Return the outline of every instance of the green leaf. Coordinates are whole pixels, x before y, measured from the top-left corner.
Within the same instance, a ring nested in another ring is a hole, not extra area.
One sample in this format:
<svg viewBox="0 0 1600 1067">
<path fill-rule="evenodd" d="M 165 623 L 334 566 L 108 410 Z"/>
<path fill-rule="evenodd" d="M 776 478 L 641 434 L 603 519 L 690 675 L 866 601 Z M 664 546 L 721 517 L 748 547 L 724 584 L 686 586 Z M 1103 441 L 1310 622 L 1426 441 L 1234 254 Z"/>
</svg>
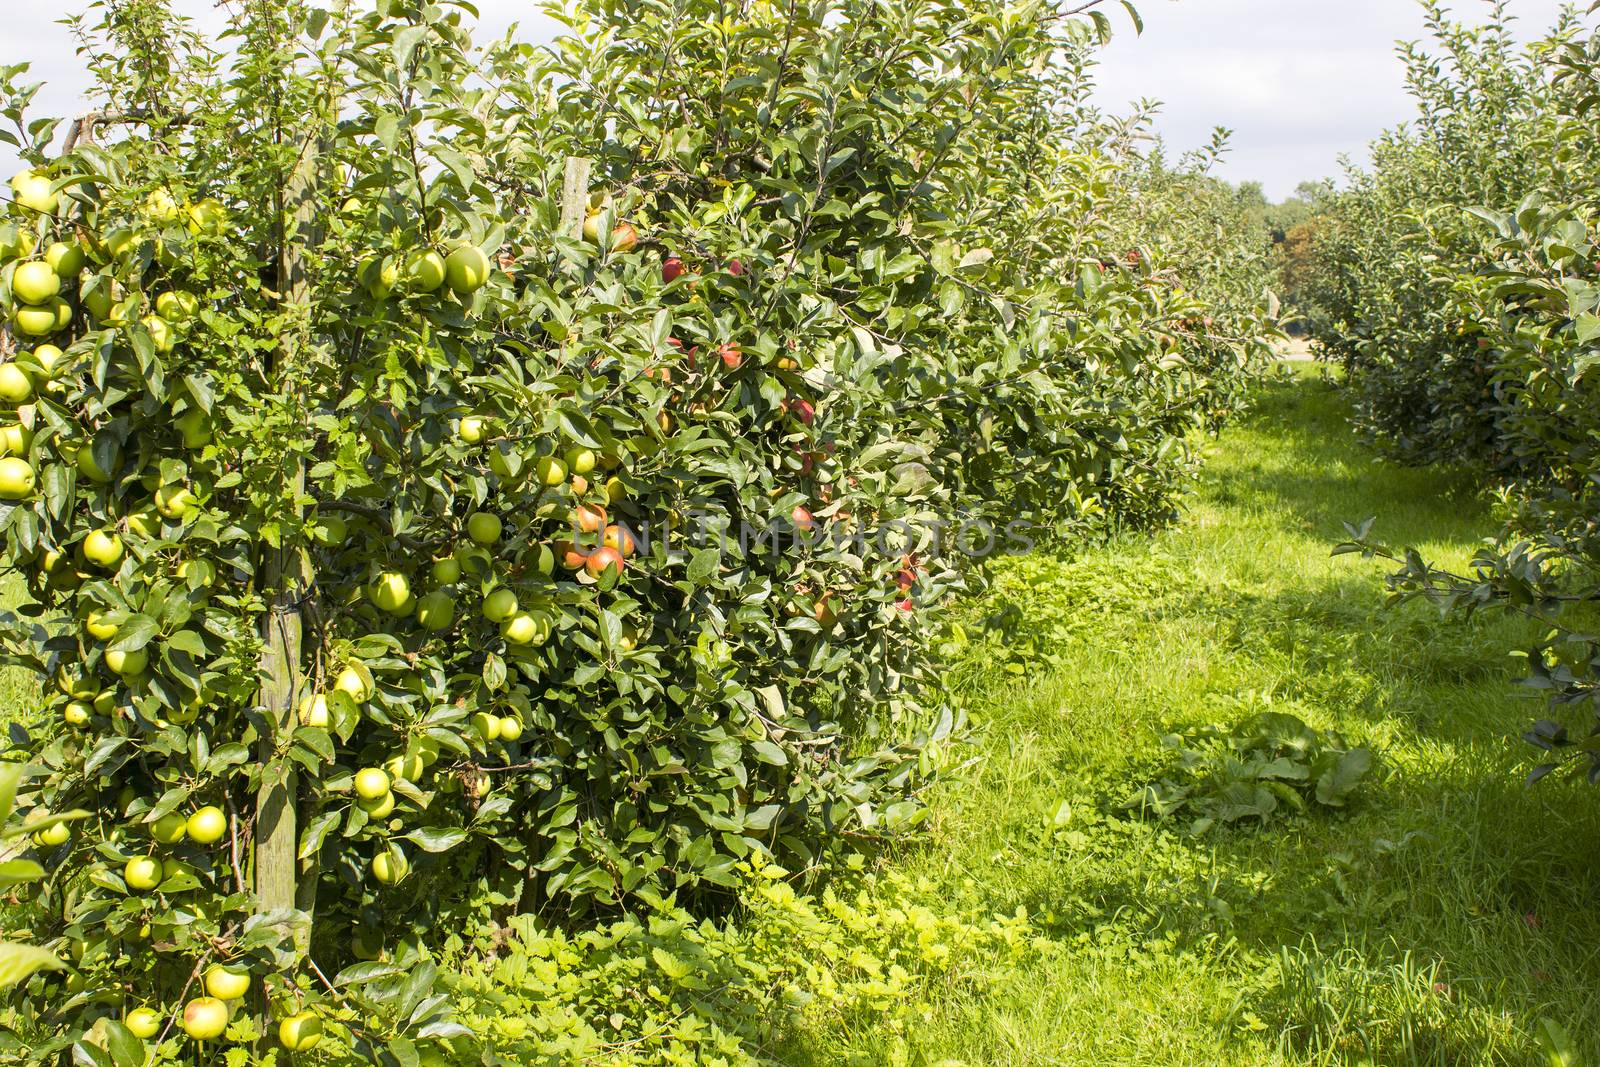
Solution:
<svg viewBox="0 0 1600 1067">
<path fill-rule="evenodd" d="M 445 852 L 457 847 L 467 839 L 466 831 L 458 828 L 424 827 L 404 835 L 405 839 L 413 842 L 426 852 L 435 853 Z"/>
<path fill-rule="evenodd" d="M 1372 767 L 1372 753 L 1366 748 L 1356 748 L 1344 753 L 1335 766 L 1323 774 L 1317 782 L 1316 798 L 1319 803 L 1335 807 L 1342 806 Z"/>
<path fill-rule="evenodd" d="M 24 766 L 14 763 L 0 763 L 0 825 L 9 819 L 14 808 L 16 792 L 24 774 Z"/>
<path fill-rule="evenodd" d="M 159 625 L 155 619 L 143 614 L 134 614 L 120 627 L 107 647 L 107 651 L 133 651 L 145 648 L 159 632 Z"/>
<path fill-rule="evenodd" d="M 44 868 L 37 863 L 29 860 L 16 859 L 0 862 L 0 888 L 8 888 L 12 886 L 42 879 L 45 875 Z"/>
<path fill-rule="evenodd" d="M 695 550 L 691 555 L 686 576 L 689 581 L 697 585 L 706 584 L 718 572 L 721 556 L 720 550 L 713 548 Z"/>
<path fill-rule="evenodd" d="M 0 943 L 0 989 L 11 988 L 25 981 L 41 970 L 63 970 L 65 965 L 54 953 L 35 946 L 17 943 Z"/>
<path fill-rule="evenodd" d="M 762 762 L 770 765 L 779 766 L 787 765 L 789 761 L 787 753 L 775 743 L 767 740 L 761 740 L 752 743 L 750 747 L 756 758 Z"/>
</svg>

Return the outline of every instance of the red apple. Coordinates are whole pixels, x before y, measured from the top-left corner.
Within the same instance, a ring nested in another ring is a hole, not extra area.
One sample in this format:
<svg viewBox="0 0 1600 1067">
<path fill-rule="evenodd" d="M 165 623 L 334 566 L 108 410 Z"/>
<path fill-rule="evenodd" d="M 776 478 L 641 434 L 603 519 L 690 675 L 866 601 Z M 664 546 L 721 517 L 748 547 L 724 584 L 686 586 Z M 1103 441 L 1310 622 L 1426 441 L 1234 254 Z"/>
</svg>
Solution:
<svg viewBox="0 0 1600 1067">
<path fill-rule="evenodd" d="M 622 555 L 615 548 L 604 546 L 590 553 L 584 564 L 586 570 L 591 577 L 600 578 L 609 570 L 614 570 L 619 576 L 624 569 L 625 563 Z"/>
<path fill-rule="evenodd" d="M 718 347 L 718 354 L 724 366 L 729 370 L 737 370 L 742 364 L 742 353 L 739 346 L 736 342 L 727 342 Z"/>
<path fill-rule="evenodd" d="M 637 547 L 635 540 L 630 531 L 625 527 L 613 524 L 606 527 L 603 537 L 603 545 L 617 551 L 625 559 L 635 554 Z"/>
<path fill-rule="evenodd" d="M 571 516 L 573 527 L 588 535 L 601 531 L 605 526 L 606 520 L 606 511 L 597 505 L 583 504 L 573 510 Z"/>
<path fill-rule="evenodd" d="M 570 541 L 563 540 L 555 542 L 553 549 L 556 556 L 567 570 L 575 571 L 583 568 L 587 559 L 588 552 Z"/>
<path fill-rule="evenodd" d="M 664 284 L 669 284 L 684 273 L 686 268 L 682 260 L 675 254 L 664 259 L 662 266 L 662 280 Z"/>
</svg>

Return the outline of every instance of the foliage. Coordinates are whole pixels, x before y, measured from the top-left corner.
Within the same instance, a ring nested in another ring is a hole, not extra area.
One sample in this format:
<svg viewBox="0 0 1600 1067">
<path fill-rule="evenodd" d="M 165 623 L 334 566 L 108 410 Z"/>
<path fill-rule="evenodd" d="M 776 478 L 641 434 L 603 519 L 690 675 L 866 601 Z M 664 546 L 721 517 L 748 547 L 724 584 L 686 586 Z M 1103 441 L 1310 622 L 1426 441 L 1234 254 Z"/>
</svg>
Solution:
<svg viewBox="0 0 1600 1067">
<path fill-rule="evenodd" d="M 1162 819 L 1178 816 L 1188 820 L 1191 833 L 1201 834 L 1217 825 L 1227 827 L 1254 819 L 1258 827 L 1268 825 L 1278 813 L 1299 814 L 1315 808 L 1343 808 L 1373 766 L 1372 752 L 1362 747 L 1347 748 L 1338 736 L 1317 730 L 1289 712 L 1266 710 L 1252 715 L 1230 727 L 1211 725 L 1185 728 L 1162 739 L 1174 762 L 1166 772 L 1123 803 L 1123 809 Z"/>
<path fill-rule="evenodd" d="M 942 604 L 969 582 L 971 543 L 930 536 L 944 525 L 1063 542 L 1164 517 L 1196 460 L 1195 431 L 1222 421 L 1265 353 L 1270 303 L 1250 269 L 1185 283 L 1158 253 L 1126 254 L 1123 175 L 1139 165 L 1084 107 L 1081 70 L 1106 24 L 1037 7 L 937 0 L 913 5 L 589 4 L 565 13 L 573 33 L 544 50 L 509 40 L 474 48 L 465 4 L 244 2 L 218 44 L 199 39 L 163 0 L 107 0 L 83 32 L 105 103 L 52 152 L 58 123 L 26 120 L 21 69 L 7 69 L 5 110 L 34 169 L 14 183 L 0 300 L 25 348 L 0 370 L 9 405 L 0 530 L 30 599 L 0 632 L 9 658 L 55 683 L 12 740 L 36 770 L 30 802 L 92 811 L 86 830 L 49 857 L 36 926 L 79 961 L 68 990 L 36 977 L 5 1020 L 21 1062 L 139 1060 L 133 1008 L 153 1009 L 164 1049 L 215 964 L 251 975 L 274 1019 L 328 1019 L 324 1040 L 366 1062 L 405 1065 L 466 1030 L 437 989 L 436 934 L 516 911 L 573 921 L 673 895 L 700 914 L 732 905 L 745 866 L 767 856 L 806 871 L 923 822 L 922 793 L 949 761 L 962 716 L 942 701 L 931 643 Z M 261 1020 L 229 999 L 227 1042 L 256 1044 Z M 1210 317 L 1217 328 L 1194 342 L 1166 326 Z M 39 249 L 64 295 L 44 294 Z"/>
<path fill-rule="evenodd" d="M 1567 14 L 1548 37 L 1525 48 L 1516 43 L 1511 12 L 1501 3 L 1483 27 L 1454 23 L 1439 0 L 1426 0 L 1427 23 L 1435 51 L 1408 44 L 1401 51 L 1419 114 L 1410 124 L 1387 133 L 1373 144 L 1371 172 L 1350 169 L 1345 191 L 1325 190 L 1317 200 L 1318 228 L 1304 299 L 1313 309 L 1313 331 L 1325 357 L 1342 365 L 1357 399 L 1357 423 L 1379 447 L 1410 462 L 1467 459 L 1513 476 L 1529 469 L 1503 447 L 1497 427 L 1501 380 L 1488 344 L 1453 305 L 1453 281 L 1492 260 L 1494 240 L 1471 214 L 1471 208 L 1512 206 L 1532 191 L 1545 190 L 1560 203 L 1593 194 L 1597 160 L 1593 143 L 1570 119 L 1578 96 L 1572 80 L 1558 76 L 1563 44 L 1579 27 Z"/>
<path fill-rule="evenodd" d="M 1572 706 L 1595 711 L 1597 654 L 1588 604 L 1596 597 L 1597 476 L 1600 472 L 1592 370 L 1600 358 L 1600 290 L 1591 138 L 1595 70 L 1600 68 L 1600 39 L 1566 31 L 1514 61 L 1495 30 L 1476 51 L 1452 45 L 1465 85 L 1417 79 L 1424 108 L 1452 111 L 1428 166 L 1406 165 L 1393 174 L 1397 195 L 1410 196 L 1407 218 L 1423 217 L 1432 229 L 1413 248 L 1431 304 L 1425 316 L 1407 296 L 1401 272 L 1371 272 L 1373 299 L 1390 299 L 1398 328 L 1429 332 L 1455 354 L 1418 361 L 1403 331 L 1382 341 L 1389 363 L 1347 363 L 1371 413 L 1376 390 L 1410 391 L 1420 381 L 1433 396 L 1424 406 L 1400 402 L 1368 425 L 1418 457 L 1467 459 L 1499 476 L 1509 522 L 1501 537 L 1481 549 L 1465 569 L 1440 568 L 1415 549 L 1391 548 L 1372 521 L 1349 527 L 1350 538 L 1337 551 L 1392 559 L 1402 566 L 1388 581 L 1394 600 L 1427 599 L 1449 614 L 1501 609 L 1531 616 L 1545 627 L 1541 639 L 1526 650 L 1530 686 L 1547 692 L 1560 720 Z M 1571 759 L 1600 781 L 1600 742 L 1590 721 L 1576 741 L 1565 721 L 1543 720 L 1528 731 L 1527 740 L 1551 756 L 1531 772 L 1538 779 Z M 1463 131 L 1503 125 L 1504 135 L 1481 150 Z M 1452 177 L 1453 191 L 1432 179 L 1457 170 L 1492 179 L 1482 186 Z M 1346 344 L 1349 335 L 1336 331 L 1333 345 Z"/>
<path fill-rule="evenodd" d="M 42 880 L 47 872 L 38 862 L 22 857 L 29 847 L 53 848 L 71 837 L 71 823 L 87 816 L 86 812 L 53 813 L 41 808 L 31 809 L 21 821 L 13 819 L 15 799 L 24 775 L 24 767 L 13 763 L 0 764 L 0 888 L 9 891 Z M 34 945 L 8 939 L 0 943 L 0 990 L 10 989 L 40 972 L 59 970 L 65 965 L 56 953 Z"/>
<path fill-rule="evenodd" d="M 490 1054 L 520 1064 L 604 1062 L 618 1064 L 695 1063 L 753 1064 L 774 1062 L 762 1052 L 773 1034 L 860 1015 L 891 1031 L 906 1028 L 933 987 L 982 989 L 985 978 L 1029 956 L 1035 934 L 1025 914 L 974 921 L 949 915 L 930 887 L 891 873 L 852 892 L 843 885 L 814 900 L 794 893 L 783 872 L 757 862 L 742 893 L 738 927 L 720 927 L 661 902 L 649 913 L 571 936 L 524 916 L 501 933 L 499 951 L 468 958 L 450 984 L 453 996 L 479 1006 L 463 1015 Z"/>
</svg>

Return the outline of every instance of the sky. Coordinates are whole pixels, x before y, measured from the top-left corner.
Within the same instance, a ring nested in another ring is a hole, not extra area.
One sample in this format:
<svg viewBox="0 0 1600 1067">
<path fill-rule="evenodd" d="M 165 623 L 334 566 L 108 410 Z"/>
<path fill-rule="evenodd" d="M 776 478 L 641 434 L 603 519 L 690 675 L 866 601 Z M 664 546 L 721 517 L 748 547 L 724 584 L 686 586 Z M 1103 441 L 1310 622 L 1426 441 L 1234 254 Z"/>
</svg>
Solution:
<svg viewBox="0 0 1600 1067">
<path fill-rule="evenodd" d="M 1107 111 L 1123 113 L 1137 100 L 1152 98 L 1163 104 L 1155 128 L 1177 152 L 1206 143 L 1216 125 L 1233 129 L 1232 147 L 1219 173 L 1231 181 L 1260 181 L 1274 200 L 1291 195 L 1299 182 L 1338 175 L 1340 155 L 1364 158 L 1366 144 L 1382 130 L 1405 120 L 1412 112 L 1393 42 L 1423 35 L 1421 8 L 1411 0 L 1135 0 L 1146 26 L 1139 36 L 1119 10 L 1112 12 L 1119 33 L 1103 54 L 1096 100 Z M 0 24 L 0 64 L 31 60 L 33 78 L 47 82 L 34 113 L 70 116 L 82 110 L 83 79 L 70 35 L 54 20 L 84 5 L 11 0 Z M 477 0 L 485 31 L 497 34 L 519 20 L 530 39 L 547 39 L 554 29 L 531 0 Z M 1562 0 L 1508 0 L 1530 37 L 1553 23 Z M 209 27 L 221 19 L 212 0 L 174 0 L 176 8 Z M 1485 0 L 1453 0 L 1459 15 L 1476 16 L 1486 8 Z M 9 171 L 15 158 L 0 144 L 0 166 Z"/>
</svg>

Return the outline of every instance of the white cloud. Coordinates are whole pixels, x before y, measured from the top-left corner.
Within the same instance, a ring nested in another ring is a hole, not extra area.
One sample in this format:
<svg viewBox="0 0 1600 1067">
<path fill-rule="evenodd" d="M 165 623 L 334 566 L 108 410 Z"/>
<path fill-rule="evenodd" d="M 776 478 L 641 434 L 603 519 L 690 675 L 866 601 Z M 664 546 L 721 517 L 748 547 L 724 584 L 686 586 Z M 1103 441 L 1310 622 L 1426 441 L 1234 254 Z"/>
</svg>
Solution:
<svg viewBox="0 0 1600 1067">
<path fill-rule="evenodd" d="M 1225 125 L 1236 131 L 1222 174 L 1232 180 L 1262 180 L 1273 197 L 1287 196 L 1299 181 L 1336 174 L 1339 154 L 1361 155 L 1370 138 L 1412 114 L 1393 42 L 1423 36 L 1421 5 L 1405 0 L 1136 0 L 1147 29 L 1137 38 L 1118 13 L 1119 34 L 1104 54 L 1096 100 L 1105 109 L 1125 113 L 1132 101 L 1150 97 L 1163 102 L 1156 128 L 1177 151 L 1206 143 L 1214 126 Z M 48 82 L 35 113 L 69 116 L 81 111 L 86 84 L 71 37 L 49 5 L 12 0 L 0 26 L 0 63 L 32 60 L 34 76 Z M 512 21 L 520 21 L 528 38 L 549 39 L 555 29 L 532 0 L 480 0 L 483 34 L 500 34 Z M 1509 0 L 1529 35 L 1553 23 L 1561 0 Z M 212 0 L 175 0 L 175 8 L 210 28 L 223 18 Z M 1485 0 L 1458 0 L 1457 7 L 1468 16 L 1485 11 Z M 0 168 L 15 161 L 0 145 Z"/>
<path fill-rule="evenodd" d="M 1155 126 L 1175 151 L 1205 144 L 1216 125 L 1233 129 L 1232 150 L 1221 171 L 1229 180 L 1260 180 L 1275 199 L 1290 195 L 1299 181 L 1337 175 L 1340 154 L 1364 159 L 1366 144 L 1379 132 L 1409 118 L 1413 111 L 1394 43 L 1425 36 L 1422 5 L 1407 0 L 1136 0 L 1146 31 L 1137 37 L 1121 18 L 1118 35 L 1103 55 L 1095 101 L 1108 111 L 1123 113 L 1139 99 L 1154 98 L 1164 103 Z M 1523 36 L 1534 36 L 1555 23 L 1562 0 L 1509 0 Z M 1462 17 L 1480 19 L 1488 6 L 1481 0 L 1461 0 L 1454 6 Z"/>
</svg>

